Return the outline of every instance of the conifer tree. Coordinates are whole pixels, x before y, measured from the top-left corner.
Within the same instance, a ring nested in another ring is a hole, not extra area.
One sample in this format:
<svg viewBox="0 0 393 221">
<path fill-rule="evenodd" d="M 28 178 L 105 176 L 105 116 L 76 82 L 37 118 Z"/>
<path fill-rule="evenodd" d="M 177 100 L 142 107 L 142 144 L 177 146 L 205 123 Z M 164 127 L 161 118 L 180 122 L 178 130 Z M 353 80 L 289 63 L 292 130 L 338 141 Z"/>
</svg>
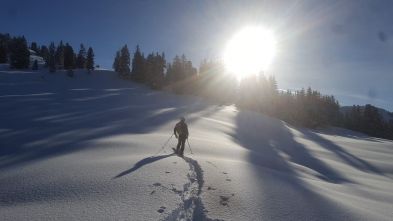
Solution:
<svg viewBox="0 0 393 221">
<path fill-rule="evenodd" d="M 166 64 L 167 68 L 165 76 L 165 82 L 168 84 L 172 82 L 173 80 L 173 72 L 172 65 L 169 61 L 167 65 Z"/>
<path fill-rule="evenodd" d="M 11 68 L 21 69 L 24 68 L 28 68 L 30 63 L 30 52 L 29 52 L 26 39 L 25 39 L 23 35 L 22 37 L 14 37 L 11 42 L 9 47 L 10 53 L 10 64 Z"/>
<path fill-rule="evenodd" d="M 112 67 L 114 70 L 116 72 L 120 74 L 119 71 L 120 55 L 120 51 L 117 51 L 116 54 Z"/>
<path fill-rule="evenodd" d="M 48 63 L 49 71 L 53 73 L 54 72 L 56 71 L 56 50 L 54 42 L 51 42 L 49 48 L 48 59 Z"/>
<path fill-rule="evenodd" d="M 86 68 L 90 74 L 90 71 L 94 70 L 94 53 L 92 47 L 89 47 L 87 53 L 86 64 Z"/>
<path fill-rule="evenodd" d="M 145 60 L 144 56 L 141 52 L 139 46 L 140 45 L 137 45 L 136 50 L 133 57 L 132 64 L 132 69 L 131 74 L 132 72 L 132 78 L 136 81 L 141 82 L 145 82 L 146 78 L 145 73 Z"/>
<path fill-rule="evenodd" d="M 165 60 L 165 56 L 163 53 L 160 55 L 157 53 L 152 53 L 147 56 L 145 63 L 145 70 L 146 82 L 150 87 L 154 89 L 158 89 L 162 87 L 164 83 L 164 70 L 166 61 Z"/>
<path fill-rule="evenodd" d="M 47 47 L 48 46 L 43 45 L 42 47 L 41 45 L 40 53 L 39 53 L 41 57 L 43 57 L 44 60 L 46 64 L 47 67 L 49 63 L 49 51 Z"/>
<path fill-rule="evenodd" d="M 196 79 L 194 93 L 208 98 L 220 102 L 235 102 L 235 94 L 237 86 L 236 83 L 238 82 L 232 76 L 225 73 L 225 68 L 222 62 L 217 60 L 206 60 L 206 59 L 201 62 L 198 75 Z"/>
<path fill-rule="evenodd" d="M 76 61 L 77 63 L 77 55 L 74 51 L 73 56 L 73 62 L 74 60 L 73 64 L 74 62 L 73 69 L 75 69 L 77 68 Z"/>
<path fill-rule="evenodd" d="M 5 45 L 3 45 L 0 41 L 0 63 L 7 63 L 7 49 Z"/>
<path fill-rule="evenodd" d="M 9 50 L 8 50 L 10 42 L 11 39 L 9 34 L 1 34 L 0 32 L 0 63 L 7 63 L 8 60 Z"/>
<path fill-rule="evenodd" d="M 40 50 L 39 52 L 39 47 L 38 47 L 36 42 L 32 42 L 30 46 L 30 49 L 34 51 L 39 54 Z"/>
<path fill-rule="evenodd" d="M 129 75 L 130 73 L 130 54 L 127 45 L 125 45 L 121 48 L 120 53 L 120 55 L 119 55 L 117 67 L 119 74 L 123 77 L 125 77 Z"/>
<path fill-rule="evenodd" d="M 373 136 L 380 136 L 384 133 L 382 131 L 384 130 L 383 125 L 382 117 L 379 113 L 377 108 L 369 104 L 368 104 L 364 106 L 363 117 L 363 123 L 362 128 L 363 126 L 363 132 Z"/>
<path fill-rule="evenodd" d="M 72 46 L 70 46 L 67 42 L 66 45 L 64 47 L 64 69 L 69 70 L 73 69 L 74 67 L 75 62 L 74 61 L 74 52 Z"/>
<path fill-rule="evenodd" d="M 83 44 L 80 44 L 80 49 L 77 56 L 76 61 L 76 67 L 82 69 L 85 67 L 86 59 L 86 50 Z"/>
<path fill-rule="evenodd" d="M 56 56 L 56 65 L 60 67 L 60 69 L 63 69 L 64 67 L 64 46 L 63 41 L 60 41 L 60 42 L 57 48 L 56 49 L 55 58 Z"/>
</svg>

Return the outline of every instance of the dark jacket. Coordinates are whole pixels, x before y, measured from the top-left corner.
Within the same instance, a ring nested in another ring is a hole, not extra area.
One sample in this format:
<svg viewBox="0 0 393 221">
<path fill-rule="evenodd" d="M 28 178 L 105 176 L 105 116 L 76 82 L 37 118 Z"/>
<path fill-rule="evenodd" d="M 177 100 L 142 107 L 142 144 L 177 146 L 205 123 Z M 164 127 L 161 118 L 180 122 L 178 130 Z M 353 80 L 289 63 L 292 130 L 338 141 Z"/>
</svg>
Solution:
<svg viewBox="0 0 393 221">
<path fill-rule="evenodd" d="M 177 136 L 181 137 L 182 138 L 188 138 L 189 133 L 188 132 L 188 128 L 186 123 L 182 122 L 178 122 L 175 126 L 174 130 L 174 134 Z"/>
</svg>

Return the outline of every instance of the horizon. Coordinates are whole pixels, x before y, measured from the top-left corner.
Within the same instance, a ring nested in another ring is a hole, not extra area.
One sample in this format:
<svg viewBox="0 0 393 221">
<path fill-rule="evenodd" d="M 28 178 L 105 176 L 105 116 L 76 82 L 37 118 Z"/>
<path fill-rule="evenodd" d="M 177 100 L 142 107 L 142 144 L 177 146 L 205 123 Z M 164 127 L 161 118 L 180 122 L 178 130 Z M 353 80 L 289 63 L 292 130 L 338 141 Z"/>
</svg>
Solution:
<svg viewBox="0 0 393 221">
<path fill-rule="evenodd" d="M 393 89 L 391 85 L 393 78 L 391 71 L 393 69 L 392 30 L 389 23 L 393 18 L 392 14 L 393 4 L 388 1 L 370 2 L 342 1 L 287 1 L 273 2 L 247 1 L 247 4 L 229 1 L 172 1 L 166 2 L 140 1 L 118 1 L 114 3 L 103 1 L 83 1 L 55 2 L 44 0 L 34 1 L 7 1 L 2 5 L 0 18 L 1 32 L 13 35 L 24 35 L 29 43 L 34 42 L 47 45 L 53 40 L 57 45 L 61 41 L 70 43 L 76 50 L 81 42 L 87 47 L 93 47 L 96 61 L 102 68 L 111 68 L 116 51 L 126 43 L 132 53 L 138 43 L 145 55 L 152 51 L 165 52 L 168 63 L 176 55 L 185 54 L 197 69 L 203 59 L 221 58 L 227 40 L 246 25 L 261 25 L 274 31 L 278 44 L 277 53 L 266 75 L 275 75 L 280 89 L 298 89 L 310 87 L 337 98 L 342 106 L 346 106 L 371 104 L 393 112 Z"/>
</svg>

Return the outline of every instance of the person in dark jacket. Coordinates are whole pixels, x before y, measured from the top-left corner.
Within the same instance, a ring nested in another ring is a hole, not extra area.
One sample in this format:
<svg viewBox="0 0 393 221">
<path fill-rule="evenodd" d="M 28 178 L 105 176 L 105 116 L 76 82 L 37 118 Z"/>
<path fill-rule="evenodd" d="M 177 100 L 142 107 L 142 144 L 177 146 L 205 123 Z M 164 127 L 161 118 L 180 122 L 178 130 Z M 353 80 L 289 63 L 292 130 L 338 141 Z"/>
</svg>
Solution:
<svg viewBox="0 0 393 221">
<path fill-rule="evenodd" d="M 185 143 L 188 138 L 189 133 L 188 132 L 188 128 L 186 122 L 185 124 L 185 119 L 186 118 L 182 117 L 179 122 L 175 125 L 174 129 L 174 133 L 176 137 L 178 140 L 177 148 L 176 149 L 176 153 L 182 156 L 184 152 L 185 144 Z"/>
</svg>

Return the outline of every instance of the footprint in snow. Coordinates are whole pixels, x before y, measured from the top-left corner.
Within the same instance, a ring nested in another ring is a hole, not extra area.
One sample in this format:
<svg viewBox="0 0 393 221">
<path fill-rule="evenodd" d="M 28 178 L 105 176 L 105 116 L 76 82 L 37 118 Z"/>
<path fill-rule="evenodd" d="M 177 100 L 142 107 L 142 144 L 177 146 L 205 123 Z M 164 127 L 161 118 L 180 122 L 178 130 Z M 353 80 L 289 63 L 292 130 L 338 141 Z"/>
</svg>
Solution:
<svg viewBox="0 0 393 221">
<path fill-rule="evenodd" d="M 173 186 L 171 190 L 173 190 L 171 191 L 179 195 L 181 195 L 183 192 L 184 191 L 178 190 L 174 187 Z"/>
<path fill-rule="evenodd" d="M 160 209 L 157 210 L 157 212 L 162 213 L 165 211 L 166 207 L 162 206 L 161 205 Z"/>
<path fill-rule="evenodd" d="M 235 195 L 236 194 L 232 193 L 231 196 L 220 196 L 220 204 L 224 206 L 228 206 L 229 200 L 229 199 Z"/>
<path fill-rule="evenodd" d="M 209 186 L 208 186 L 207 190 L 215 190 L 217 189 Z"/>
<path fill-rule="evenodd" d="M 229 197 L 224 196 L 220 196 L 220 204 L 224 206 L 228 206 L 229 198 Z"/>
</svg>

